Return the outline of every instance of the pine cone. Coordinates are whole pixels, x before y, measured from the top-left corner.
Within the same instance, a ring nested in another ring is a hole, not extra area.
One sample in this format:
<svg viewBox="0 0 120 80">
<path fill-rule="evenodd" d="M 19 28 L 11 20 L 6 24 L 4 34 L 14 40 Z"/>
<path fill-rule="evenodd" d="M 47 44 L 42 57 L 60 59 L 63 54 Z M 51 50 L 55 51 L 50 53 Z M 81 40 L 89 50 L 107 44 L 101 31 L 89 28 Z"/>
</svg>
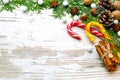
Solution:
<svg viewBox="0 0 120 80">
<path fill-rule="evenodd" d="M 103 26 L 107 28 L 108 27 L 112 25 L 114 20 L 114 16 L 112 14 L 109 10 L 104 10 L 106 11 L 103 11 L 99 14 L 98 19 L 98 23 L 99 21 L 102 25 L 103 23 Z"/>
<path fill-rule="evenodd" d="M 111 1 L 110 3 L 110 0 L 99 0 L 98 4 L 101 10 L 107 10 L 105 9 L 112 11 L 114 10 L 114 7 Z"/>
</svg>

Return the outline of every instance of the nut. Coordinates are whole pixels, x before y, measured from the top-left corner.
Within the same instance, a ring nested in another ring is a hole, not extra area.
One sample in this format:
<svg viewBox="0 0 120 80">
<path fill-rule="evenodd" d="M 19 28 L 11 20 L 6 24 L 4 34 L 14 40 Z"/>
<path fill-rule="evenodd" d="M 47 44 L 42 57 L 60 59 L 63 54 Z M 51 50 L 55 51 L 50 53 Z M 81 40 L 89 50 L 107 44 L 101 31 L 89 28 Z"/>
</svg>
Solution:
<svg viewBox="0 0 120 80">
<path fill-rule="evenodd" d="M 56 1 L 53 1 L 53 3 L 52 1 L 50 5 L 52 5 L 50 6 L 54 8 L 58 6 L 58 2 Z"/>
<path fill-rule="evenodd" d="M 113 14 L 115 19 L 120 20 L 120 11 L 118 10 L 116 10 L 111 13 Z"/>
<path fill-rule="evenodd" d="M 71 8 L 70 12 L 73 16 L 74 15 L 78 13 L 78 7 L 73 7 L 75 8 Z"/>
<path fill-rule="evenodd" d="M 114 32 L 116 32 L 120 31 L 120 24 L 115 24 L 114 26 L 113 24 L 113 28 Z"/>
<path fill-rule="evenodd" d="M 92 15 L 96 15 L 97 13 L 97 9 L 96 8 L 92 8 L 91 11 L 91 12 Z"/>
<path fill-rule="evenodd" d="M 84 0 L 84 5 L 86 5 L 86 6 L 91 4 L 92 2 L 92 0 Z"/>
<path fill-rule="evenodd" d="M 113 7 L 117 10 L 120 10 L 120 1 L 115 1 L 113 5 L 115 6 Z"/>
<path fill-rule="evenodd" d="M 80 18 L 80 20 L 84 21 L 87 20 L 88 16 L 87 18 L 87 14 L 83 14 Z"/>
</svg>

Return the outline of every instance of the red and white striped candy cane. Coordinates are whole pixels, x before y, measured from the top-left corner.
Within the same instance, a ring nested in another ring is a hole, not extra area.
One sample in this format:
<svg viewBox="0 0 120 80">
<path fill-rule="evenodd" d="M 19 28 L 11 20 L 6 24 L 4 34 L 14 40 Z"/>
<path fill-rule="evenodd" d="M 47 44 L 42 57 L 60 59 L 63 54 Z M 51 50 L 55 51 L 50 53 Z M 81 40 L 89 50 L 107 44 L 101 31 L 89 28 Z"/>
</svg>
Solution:
<svg viewBox="0 0 120 80">
<path fill-rule="evenodd" d="M 71 24 L 67 24 L 67 30 L 68 34 L 74 38 L 79 39 L 77 40 L 81 40 L 81 36 L 80 38 L 79 34 L 77 34 L 77 33 L 72 31 L 72 27 L 76 27 L 74 26 L 79 27 L 85 30 L 86 26 L 85 24 L 81 23 L 78 21 L 73 21 L 71 22 L 69 23 Z M 105 36 L 94 28 L 90 28 L 91 33 L 98 37 L 103 37 Z"/>
</svg>

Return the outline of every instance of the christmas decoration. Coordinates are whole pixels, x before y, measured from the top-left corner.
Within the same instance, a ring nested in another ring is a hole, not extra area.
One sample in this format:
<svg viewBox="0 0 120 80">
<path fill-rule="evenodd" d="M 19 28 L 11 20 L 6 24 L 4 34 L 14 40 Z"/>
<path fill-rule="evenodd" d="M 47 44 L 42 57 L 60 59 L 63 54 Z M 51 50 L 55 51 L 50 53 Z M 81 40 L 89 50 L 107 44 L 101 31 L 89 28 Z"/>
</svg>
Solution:
<svg viewBox="0 0 120 80">
<path fill-rule="evenodd" d="M 68 6 L 68 4 L 69 4 L 67 0 L 64 0 L 63 5 L 64 6 Z"/>
<path fill-rule="evenodd" d="M 75 8 L 71 8 L 70 12 L 73 16 L 74 15 L 78 13 L 78 7 L 73 7 Z"/>
<path fill-rule="evenodd" d="M 84 0 L 84 5 L 90 5 L 92 2 L 92 0 Z"/>
<path fill-rule="evenodd" d="M 99 41 L 98 45 L 94 46 L 96 47 L 96 50 L 101 58 L 108 71 L 111 72 L 116 71 L 118 67 L 118 63 L 119 63 L 117 58 L 115 57 L 111 51 L 111 49 L 110 44 L 105 40 L 101 40 L 103 41 Z"/>
<path fill-rule="evenodd" d="M 38 0 L 38 4 L 41 5 L 43 4 L 43 0 Z"/>
<path fill-rule="evenodd" d="M 92 8 L 90 12 L 91 12 L 91 14 L 95 16 L 97 13 L 97 9 L 96 8 Z"/>
<path fill-rule="evenodd" d="M 58 6 L 58 1 L 52 1 L 51 3 L 51 7 L 52 7 L 54 8 Z"/>
<path fill-rule="evenodd" d="M 114 6 L 113 6 L 111 1 L 109 0 L 99 0 L 98 3 L 99 6 L 101 10 L 107 10 L 105 9 L 112 11 L 114 10 Z"/>
<path fill-rule="evenodd" d="M 120 10 L 120 1 L 115 1 L 114 3 L 114 7 L 116 10 Z"/>
<path fill-rule="evenodd" d="M 116 24 L 113 26 L 113 30 L 116 32 L 120 31 L 120 24 Z"/>
<path fill-rule="evenodd" d="M 71 17 L 72 17 L 77 14 L 80 15 L 84 14 L 85 13 L 88 15 L 89 15 L 90 7 L 91 6 L 84 6 L 84 4 L 83 0 L 78 0 L 80 1 L 74 0 L 5 0 L 10 2 L 7 2 L 7 5 L 3 3 L 3 0 L 1 0 L 0 3 L 1 6 L 0 11 L 6 10 L 11 12 L 15 9 L 16 9 L 21 6 L 26 6 L 27 8 L 26 12 L 30 13 L 28 12 L 31 11 L 29 12 L 34 11 L 40 13 L 42 9 L 48 9 L 52 8 L 53 10 L 53 14 L 52 16 L 56 18 L 59 18 L 60 19 L 68 14 L 72 14 Z M 97 18 L 93 17 L 88 16 L 88 18 L 90 18 L 86 20 L 85 23 L 86 23 L 92 20 L 97 20 L 95 19 Z M 97 2 L 97 0 L 93 0 L 92 2 L 96 4 Z"/>
<path fill-rule="evenodd" d="M 96 45 L 96 49 L 98 53 L 102 58 L 103 62 L 107 68 L 110 72 L 117 70 L 117 66 L 119 62 L 120 64 L 120 26 L 120 0 L 1 0 L 0 3 L 0 12 L 4 11 L 4 10 L 12 12 L 15 12 L 12 10 L 19 8 L 22 10 L 19 10 L 26 14 L 33 11 L 38 12 L 38 14 L 44 9 L 52 9 L 53 13 L 52 16 L 55 18 L 63 19 L 62 20 L 63 23 L 67 23 L 67 20 L 66 15 L 70 15 L 71 19 L 75 20 L 71 22 L 67 26 L 67 30 L 68 34 L 77 39 L 80 40 L 81 38 L 77 33 L 73 32 L 71 28 L 74 26 L 80 27 L 80 28 L 84 29 L 91 42 L 95 42 L 95 38 L 91 35 L 93 34 L 102 40 L 102 42 L 99 42 L 97 46 Z M 110 45 L 107 49 L 106 46 L 109 44 Z M 105 50 L 107 50 L 111 53 L 109 55 L 108 52 Z M 101 43 L 105 43 L 103 44 L 101 46 Z M 82 22 L 82 23 L 80 22 L 81 20 Z M 94 25 L 95 28 L 93 28 Z M 97 26 L 98 29 L 96 29 Z M 87 23 L 87 27 L 86 25 Z"/>
<path fill-rule="evenodd" d="M 101 32 L 102 34 L 103 32 L 103 34 L 106 39 L 110 39 L 110 37 L 107 33 L 107 32 L 102 25 L 97 22 L 91 21 L 93 22 L 89 22 L 86 27 L 86 34 L 91 42 L 94 42 L 95 40 L 95 39 L 91 33 L 90 28 L 93 26 L 97 27 Z"/>
<path fill-rule="evenodd" d="M 9 2 L 9 0 L 3 0 L 4 5 L 5 4 L 8 4 Z"/>
<path fill-rule="evenodd" d="M 86 25 L 82 23 L 81 23 L 78 21 L 74 21 L 70 22 L 70 24 L 67 24 L 67 30 L 68 34 L 74 38 L 79 39 L 77 40 L 81 40 L 81 37 L 75 32 L 73 32 L 71 28 L 76 26 L 82 28 L 82 29 L 86 29 Z M 104 37 L 102 33 L 101 33 L 95 29 L 94 28 L 90 28 L 90 32 L 96 36 L 99 37 Z"/>
<path fill-rule="evenodd" d="M 75 15 L 74 18 L 75 21 L 79 20 L 79 16 L 77 15 Z"/>
<path fill-rule="evenodd" d="M 96 8 L 96 4 L 94 3 L 92 3 L 91 6 L 91 8 Z"/>
<path fill-rule="evenodd" d="M 120 35 L 120 29 L 117 34 L 118 34 L 119 37 Z"/>
<path fill-rule="evenodd" d="M 114 24 L 118 24 L 119 22 L 119 21 L 115 19 L 113 22 Z"/>
<path fill-rule="evenodd" d="M 87 18 L 87 14 L 84 14 L 80 16 L 80 20 L 84 21 L 87 20 L 88 16 Z"/>
<path fill-rule="evenodd" d="M 111 13 L 114 15 L 115 19 L 120 20 L 120 11 L 118 10 L 116 10 Z"/>
<path fill-rule="evenodd" d="M 109 10 L 104 10 L 106 11 L 103 11 L 99 14 L 98 19 L 98 23 L 99 21 L 102 25 L 103 24 L 104 27 L 107 27 L 112 25 L 114 20 L 114 16 L 112 14 Z"/>
</svg>

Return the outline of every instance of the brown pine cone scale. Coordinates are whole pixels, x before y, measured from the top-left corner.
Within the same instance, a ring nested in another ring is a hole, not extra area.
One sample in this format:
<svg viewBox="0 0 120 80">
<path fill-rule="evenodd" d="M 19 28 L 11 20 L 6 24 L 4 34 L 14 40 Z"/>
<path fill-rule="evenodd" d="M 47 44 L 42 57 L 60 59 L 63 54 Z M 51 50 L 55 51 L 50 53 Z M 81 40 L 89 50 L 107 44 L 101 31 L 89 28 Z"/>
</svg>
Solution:
<svg viewBox="0 0 120 80">
<path fill-rule="evenodd" d="M 105 9 L 112 11 L 114 10 L 114 7 L 111 1 L 110 3 L 110 0 L 99 0 L 98 4 L 101 10 L 107 10 Z"/>
<path fill-rule="evenodd" d="M 112 14 L 109 10 L 104 10 L 106 11 L 103 11 L 99 14 L 98 19 L 98 23 L 99 21 L 102 25 L 103 24 L 104 27 L 107 27 L 112 25 L 114 20 L 114 16 Z"/>
</svg>

